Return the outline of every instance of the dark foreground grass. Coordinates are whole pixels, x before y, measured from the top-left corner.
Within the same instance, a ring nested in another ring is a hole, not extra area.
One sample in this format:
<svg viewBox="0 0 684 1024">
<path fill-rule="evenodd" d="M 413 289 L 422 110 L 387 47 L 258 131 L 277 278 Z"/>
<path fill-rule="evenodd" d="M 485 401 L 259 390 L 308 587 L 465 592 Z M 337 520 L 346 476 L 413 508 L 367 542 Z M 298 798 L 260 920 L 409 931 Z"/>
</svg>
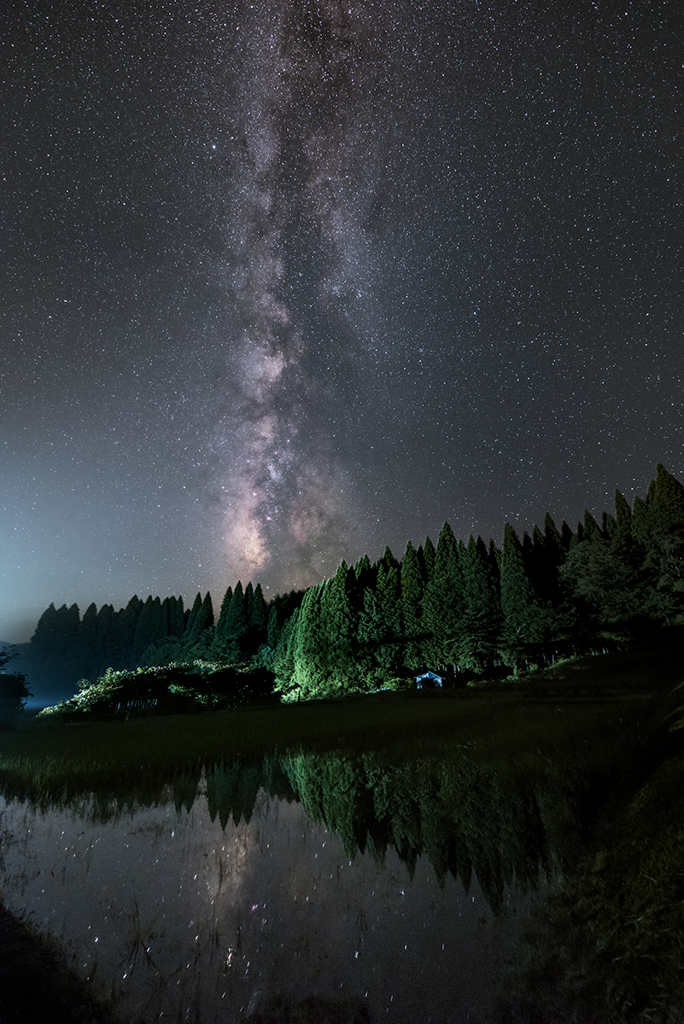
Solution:
<svg viewBox="0 0 684 1024">
<path fill-rule="evenodd" d="M 391 759 L 435 753 L 454 744 L 470 748 L 475 756 L 498 762 L 506 772 L 533 772 L 541 756 L 554 760 L 561 770 L 565 758 L 585 757 L 595 763 L 614 759 L 616 746 L 623 746 L 627 733 L 634 739 L 652 717 L 653 694 L 648 692 L 565 699 L 557 692 L 552 701 L 535 699 L 523 693 L 482 691 L 459 694 L 380 694 L 360 698 L 169 717 L 43 727 L 18 731 L 0 737 L 0 793 L 41 805 L 87 799 L 91 793 L 101 800 L 148 803 L 161 797 L 162 790 L 184 773 L 195 774 L 210 765 L 235 759 L 256 759 L 272 753 L 336 750 L 354 753 L 382 750 Z"/>
</svg>

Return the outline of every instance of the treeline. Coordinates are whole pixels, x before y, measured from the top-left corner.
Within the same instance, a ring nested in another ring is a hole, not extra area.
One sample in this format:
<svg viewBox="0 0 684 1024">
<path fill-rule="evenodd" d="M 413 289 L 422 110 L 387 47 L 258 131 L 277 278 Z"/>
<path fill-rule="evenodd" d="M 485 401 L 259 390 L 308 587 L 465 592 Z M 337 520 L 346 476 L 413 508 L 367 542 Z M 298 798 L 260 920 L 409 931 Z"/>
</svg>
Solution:
<svg viewBox="0 0 684 1024">
<path fill-rule="evenodd" d="M 441 670 L 453 679 L 505 674 L 648 635 L 666 625 L 684 622 L 684 487 L 660 465 L 644 499 L 637 497 L 632 507 L 618 490 L 613 514 L 604 513 L 600 524 L 588 511 L 574 532 L 564 521 L 559 529 L 548 513 L 543 526 L 520 538 L 511 524 L 505 526 L 502 547 L 471 536 L 466 544 L 444 523 L 435 548 L 429 537 L 417 549 L 409 542 L 400 560 L 389 549 L 373 564 L 366 554 L 351 568 L 342 561 L 334 576 L 307 590 L 277 597 L 267 604 L 259 585 L 227 589 L 216 621 L 210 594 L 198 595 L 191 609 L 184 609 L 181 597 L 132 599 L 124 609 L 90 606 L 81 620 L 77 606 L 50 607 L 42 615 L 31 642 L 29 658 L 30 682 L 71 687 L 81 678 L 93 680 L 109 669 L 121 670 L 205 661 L 218 665 L 245 663 L 273 674 L 276 692 L 285 700 L 376 690 L 428 669 Z"/>
<path fill-rule="evenodd" d="M 247 662 L 267 640 L 269 611 L 273 613 L 273 622 L 286 618 L 303 595 L 295 592 L 276 598 L 267 606 L 260 585 L 243 587 L 239 580 L 234 589 L 228 587 L 216 622 L 210 593 L 197 595 L 191 608 L 185 609 L 182 597 L 148 597 L 144 602 L 136 595 L 118 612 L 109 603 L 98 609 L 93 602 L 81 618 L 77 604 L 56 609 L 52 603 L 42 615 L 31 640 L 26 662 L 33 686 L 74 691 L 80 679 L 96 680 L 109 669 L 125 671 L 147 666 L 194 662 L 200 660 L 221 664 Z"/>
<path fill-rule="evenodd" d="M 454 677 L 483 676 L 549 664 L 557 658 L 645 636 L 667 624 L 681 621 L 684 613 L 684 487 L 660 465 L 644 499 L 636 498 L 632 508 L 621 493 L 616 491 L 615 514 L 604 514 L 600 525 L 588 510 L 575 532 L 564 522 L 559 530 L 548 513 L 543 526 L 520 539 L 511 524 L 505 526 L 502 548 L 471 536 L 467 544 L 456 539 L 447 522 L 441 530 L 436 549 L 429 538 L 417 549 L 409 542 L 400 562 L 388 548 L 375 565 L 365 556 L 349 569 L 343 561 L 334 577 L 306 591 L 302 604 L 284 623 L 275 644 L 260 652 L 261 663 L 275 672 L 275 688 L 284 700 L 375 689 L 410 673 L 438 667 Z"/>
</svg>

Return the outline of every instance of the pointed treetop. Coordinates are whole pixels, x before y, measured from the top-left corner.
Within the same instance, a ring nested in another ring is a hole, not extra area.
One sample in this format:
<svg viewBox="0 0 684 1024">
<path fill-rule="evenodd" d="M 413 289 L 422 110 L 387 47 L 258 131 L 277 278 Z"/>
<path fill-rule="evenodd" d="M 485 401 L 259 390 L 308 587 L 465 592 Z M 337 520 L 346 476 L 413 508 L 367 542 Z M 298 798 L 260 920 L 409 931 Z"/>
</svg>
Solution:
<svg viewBox="0 0 684 1024">
<path fill-rule="evenodd" d="M 354 567 L 354 571 L 358 581 L 362 575 L 371 570 L 371 563 L 368 555 L 365 554 L 358 559 Z"/>
<path fill-rule="evenodd" d="M 650 503 L 649 516 L 653 530 L 656 535 L 662 535 L 670 531 L 684 526 L 684 487 L 665 468 L 662 464 L 658 464 L 653 497 Z"/>
<path fill-rule="evenodd" d="M 584 529 L 583 533 L 584 539 L 593 540 L 601 537 L 601 530 L 596 520 L 588 510 L 585 510 L 584 517 Z"/>
<path fill-rule="evenodd" d="M 516 531 L 512 524 L 506 523 L 504 527 L 503 548 L 501 549 L 505 552 L 508 549 L 514 548 L 519 551 L 522 551 L 522 547 Z"/>
<path fill-rule="evenodd" d="M 436 551 L 434 545 L 429 536 L 427 535 L 423 546 L 423 550 L 426 578 L 429 580 L 434 570 L 436 555 Z"/>
<path fill-rule="evenodd" d="M 457 544 L 456 539 L 448 522 L 445 521 L 440 531 L 436 552 L 436 556 L 439 557 L 440 549 L 445 553 L 456 548 Z"/>
<path fill-rule="evenodd" d="M 621 535 L 631 532 L 632 511 L 629 504 L 620 491 L 616 488 L 615 497 L 615 503 L 617 530 Z"/>
</svg>

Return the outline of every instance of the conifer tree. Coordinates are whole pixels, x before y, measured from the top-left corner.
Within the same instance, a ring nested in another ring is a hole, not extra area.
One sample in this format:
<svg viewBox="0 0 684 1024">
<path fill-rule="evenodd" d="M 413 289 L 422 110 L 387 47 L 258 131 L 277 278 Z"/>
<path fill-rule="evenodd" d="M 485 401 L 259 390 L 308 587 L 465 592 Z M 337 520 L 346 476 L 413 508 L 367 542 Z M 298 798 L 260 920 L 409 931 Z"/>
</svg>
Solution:
<svg viewBox="0 0 684 1024">
<path fill-rule="evenodd" d="M 265 669 L 271 672 L 274 672 L 274 657 L 281 630 L 281 624 L 279 621 L 278 610 L 275 604 L 272 604 L 268 611 L 268 617 L 265 638 L 258 649 L 252 663 L 252 667 Z"/>
<path fill-rule="evenodd" d="M 182 637 L 185 629 L 185 624 L 183 602 L 182 596 L 174 597 L 172 596 L 169 600 L 168 625 L 168 636 L 176 638 Z"/>
<path fill-rule="evenodd" d="M 274 603 L 270 608 L 267 627 L 267 637 L 266 642 L 269 648 L 275 650 L 281 630 L 281 625 L 279 619 L 277 606 Z"/>
<path fill-rule="evenodd" d="M 283 624 L 273 658 L 273 670 L 275 675 L 274 692 L 279 693 L 282 700 L 289 701 L 299 699 L 299 688 L 294 680 L 295 658 L 295 650 L 298 632 L 298 624 L 302 606 L 296 608 Z"/>
<path fill-rule="evenodd" d="M 575 539 L 575 535 L 565 520 L 564 520 L 561 527 L 561 538 L 564 549 L 566 553 L 569 551 L 572 544 Z"/>
<path fill-rule="evenodd" d="M 649 519 L 650 531 L 658 543 L 668 538 L 668 534 L 680 532 L 684 523 L 684 488 L 665 468 L 662 464 L 658 464 L 655 483 L 652 489 L 652 496 L 649 502 Z"/>
<path fill-rule="evenodd" d="M 97 635 L 96 660 L 91 676 L 95 678 L 103 674 L 106 668 L 113 665 L 114 631 L 114 625 L 115 615 L 113 606 L 109 603 L 100 607 L 97 617 Z"/>
<path fill-rule="evenodd" d="M 30 642 L 29 657 L 29 665 L 31 677 L 36 683 L 53 688 L 67 685 L 72 675 L 64 661 L 68 657 L 67 646 L 69 635 L 78 631 L 78 620 L 74 628 L 66 605 L 62 606 L 58 611 L 52 602 L 42 614 Z"/>
<path fill-rule="evenodd" d="M 541 611 L 538 600 L 524 562 L 522 546 L 513 525 L 506 523 L 504 531 L 504 540 L 502 550 L 500 580 L 503 629 L 500 645 L 500 652 L 505 662 L 517 671 L 521 664 L 533 657 L 539 634 Z"/>
<path fill-rule="evenodd" d="M 403 630 L 400 599 L 401 595 L 400 571 L 398 565 L 390 562 L 387 568 L 381 564 L 379 568 L 375 588 L 368 588 L 364 595 L 363 628 L 359 622 L 359 635 L 367 650 L 372 653 L 377 672 L 372 672 L 367 681 L 369 686 L 386 681 L 388 677 L 396 676 L 402 664 Z"/>
<path fill-rule="evenodd" d="M 649 576 L 652 586 L 650 609 L 653 616 L 662 623 L 684 622 L 684 488 L 665 468 L 662 464 L 658 464 L 656 478 L 649 487 L 647 553 L 645 559 L 645 569 Z"/>
<path fill-rule="evenodd" d="M 356 618 L 350 595 L 351 588 L 356 581 L 353 570 L 349 570 L 343 559 L 321 596 L 321 609 L 326 648 L 329 677 L 325 685 L 335 692 L 340 692 L 350 688 L 357 688 L 360 684 L 355 664 L 357 625 Z"/>
<path fill-rule="evenodd" d="M 383 664 L 382 648 L 384 641 L 384 622 L 383 613 L 373 588 L 369 586 L 364 589 L 362 606 L 358 621 L 357 636 L 357 666 L 360 678 L 364 680 L 369 689 L 375 689 L 382 685 L 385 675 Z"/>
<path fill-rule="evenodd" d="M 432 661 L 434 668 L 455 662 L 464 602 L 461 555 L 465 550 L 464 545 L 457 542 L 449 525 L 445 522 L 440 533 L 435 554 L 434 570 L 425 588 L 423 604 L 423 623 L 426 635 L 424 651 L 426 661 Z"/>
<path fill-rule="evenodd" d="M 226 618 L 225 629 L 225 636 L 239 644 L 241 643 L 247 632 L 248 628 L 247 610 L 245 604 L 245 598 L 241 582 L 238 580 L 233 593 Z"/>
<path fill-rule="evenodd" d="M 409 540 L 406 547 L 401 565 L 401 588 L 402 636 L 404 647 L 403 661 L 406 667 L 413 671 L 419 671 L 423 666 L 424 659 L 422 648 L 422 601 L 425 582 L 418 553 Z"/>
<path fill-rule="evenodd" d="M 76 673 L 79 678 L 95 678 L 98 661 L 98 633 L 97 620 L 98 614 L 96 605 L 91 603 L 84 614 L 79 627 L 77 649 L 75 653 L 76 657 Z"/>
<path fill-rule="evenodd" d="M 585 620 L 586 643 L 592 635 L 605 639 L 620 639 L 641 629 L 648 614 L 649 593 L 652 589 L 644 559 L 645 550 L 641 541 L 634 536 L 633 527 L 635 519 L 621 493 L 616 491 L 616 516 L 611 518 L 612 522 L 605 516 L 606 530 L 598 530 L 595 520 L 585 517 L 585 526 L 581 537 L 573 544 L 567 560 L 560 570 L 560 574 L 574 597 L 579 618 L 574 630 L 576 640 L 582 636 L 578 624 Z"/>
<path fill-rule="evenodd" d="M 228 586 L 223 598 L 216 627 L 216 637 L 223 639 L 226 635 L 226 622 L 233 595 L 232 587 Z"/>
<path fill-rule="evenodd" d="M 331 682 L 328 638 L 322 608 L 325 593 L 332 581 L 328 580 L 307 590 L 300 609 L 295 631 L 291 634 L 290 646 L 293 656 L 292 687 L 297 693 L 297 699 L 309 699 L 323 695 L 331 690 Z"/>
<path fill-rule="evenodd" d="M 435 565 L 436 555 L 435 548 L 429 536 L 427 536 L 423 548 L 423 558 L 425 569 L 425 579 L 428 583 L 433 574 Z"/>
<path fill-rule="evenodd" d="M 121 668 L 126 668 L 130 667 L 131 656 L 136 633 L 137 623 L 143 607 L 143 603 L 135 594 L 127 604 L 115 617 L 113 635 L 115 655 L 112 661 Z"/>
<path fill-rule="evenodd" d="M 603 536 L 601 529 L 593 515 L 589 511 L 585 509 L 584 518 L 582 538 L 590 541 Z"/>
<path fill-rule="evenodd" d="M 78 678 L 79 663 L 78 658 L 78 637 L 80 625 L 80 614 L 78 605 L 74 603 L 69 607 L 65 604 L 58 609 L 56 615 L 56 631 L 55 644 L 50 655 L 47 666 L 49 675 L 55 682 L 59 681 L 60 685 L 73 687 Z"/>
<path fill-rule="evenodd" d="M 477 672 L 481 672 L 491 665 L 495 657 L 501 624 L 500 602 L 497 588 L 486 546 L 479 536 L 476 542 L 471 535 L 462 560 L 464 607 L 462 617 L 458 627 L 457 658 L 460 668 Z"/>
<path fill-rule="evenodd" d="M 617 529 L 617 523 L 615 517 L 604 511 L 602 518 L 602 534 L 609 540 L 613 537 Z"/>
<path fill-rule="evenodd" d="M 198 592 L 189 613 L 184 632 L 184 642 L 190 638 L 196 617 L 198 616 L 201 610 L 203 600 L 201 593 Z"/>
<path fill-rule="evenodd" d="M 617 488 L 615 493 L 616 521 L 617 532 L 623 535 L 631 533 L 632 515 L 631 509 L 628 502 Z"/>
<path fill-rule="evenodd" d="M 165 633 L 161 602 L 159 597 L 154 598 L 150 595 L 145 602 L 140 613 L 137 624 L 131 652 L 130 668 L 135 668 L 143 664 L 145 651 L 155 646 Z"/>
<path fill-rule="evenodd" d="M 238 581 L 232 594 L 223 623 L 223 634 L 219 639 L 221 645 L 219 653 L 224 660 L 231 662 L 242 660 L 246 653 L 248 631 L 249 626 L 245 595 L 240 581 Z M 213 656 L 216 656 L 216 644 Z"/>
<path fill-rule="evenodd" d="M 631 519 L 631 529 L 634 539 L 646 548 L 649 544 L 650 536 L 649 509 L 647 503 L 638 496 L 636 496 L 633 505 Z"/>
<path fill-rule="evenodd" d="M 371 581 L 375 581 L 375 575 L 368 555 L 364 554 L 356 563 L 354 567 L 354 572 L 358 589 L 362 595 L 365 587 L 371 585 Z"/>
<path fill-rule="evenodd" d="M 566 555 L 569 544 L 564 541 L 562 533 L 557 528 L 555 523 L 549 512 L 546 512 L 544 522 L 544 538 L 547 555 L 555 566 L 562 564 Z M 562 527 L 569 530 L 565 521 Z"/>
<path fill-rule="evenodd" d="M 386 546 L 383 555 L 379 561 L 378 566 L 382 565 L 387 570 L 391 568 L 399 569 L 400 564 L 393 554 L 389 546 Z"/>
<path fill-rule="evenodd" d="M 191 645 L 206 642 L 208 635 L 213 634 L 214 620 L 213 606 L 211 596 L 208 590 L 206 594 L 202 600 L 199 608 L 193 619 L 192 626 L 189 632 L 188 640 Z"/>
<path fill-rule="evenodd" d="M 268 609 L 263 596 L 261 585 L 257 584 L 253 590 L 250 582 L 245 590 L 245 603 L 248 625 L 247 647 L 248 653 L 253 654 L 266 639 L 266 634 L 268 615 Z"/>
</svg>

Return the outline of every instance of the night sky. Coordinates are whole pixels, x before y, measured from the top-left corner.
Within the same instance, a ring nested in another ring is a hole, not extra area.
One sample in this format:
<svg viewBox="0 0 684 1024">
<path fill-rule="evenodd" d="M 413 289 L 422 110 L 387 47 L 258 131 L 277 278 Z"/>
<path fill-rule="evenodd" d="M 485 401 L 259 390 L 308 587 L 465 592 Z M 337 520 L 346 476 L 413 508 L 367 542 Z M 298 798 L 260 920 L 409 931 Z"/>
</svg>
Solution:
<svg viewBox="0 0 684 1024">
<path fill-rule="evenodd" d="M 684 15 L 676 0 L 581 2 L 326 0 L 5 3 L 0 14 L 3 76 L 0 92 L 0 443 L 2 475 L 0 534 L 0 639 L 24 642 L 49 602 L 122 606 L 131 596 L 212 593 L 215 604 L 237 579 L 262 583 L 266 597 L 331 576 L 339 562 L 433 538 L 446 518 L 457 535 L 501 539 L 505 520 L 523 532 L 550 512 L 558 524 L 612 508 L 614 490 L 643 495 L 659 461 L 683 481 Z"/>
</svg>

